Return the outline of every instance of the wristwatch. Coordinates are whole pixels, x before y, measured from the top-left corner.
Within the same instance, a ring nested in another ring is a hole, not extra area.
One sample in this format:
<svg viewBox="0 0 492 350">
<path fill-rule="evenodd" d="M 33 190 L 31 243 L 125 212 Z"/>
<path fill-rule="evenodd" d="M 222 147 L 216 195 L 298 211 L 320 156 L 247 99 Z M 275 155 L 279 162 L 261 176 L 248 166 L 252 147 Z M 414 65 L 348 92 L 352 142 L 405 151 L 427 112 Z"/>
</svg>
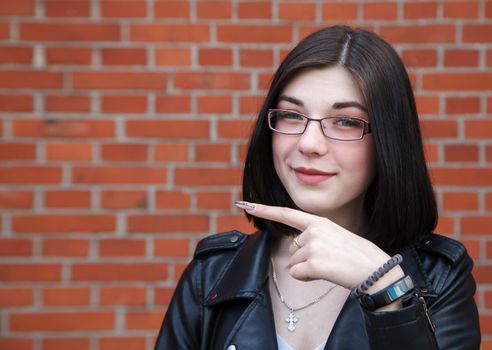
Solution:
<svg viewBox="0 0 492 350">
<path fill-rule="evenodd" d="M 360 302 L 363 307 L 370 311 L 373 311 L 384 306 L 388 305 L 410 293 L 414 290 L 414 284 L 410 276 L 406 275 L 389 286 L 384 289 L 373 294 L 365 294 L 360 297 Z"/>
</svg>

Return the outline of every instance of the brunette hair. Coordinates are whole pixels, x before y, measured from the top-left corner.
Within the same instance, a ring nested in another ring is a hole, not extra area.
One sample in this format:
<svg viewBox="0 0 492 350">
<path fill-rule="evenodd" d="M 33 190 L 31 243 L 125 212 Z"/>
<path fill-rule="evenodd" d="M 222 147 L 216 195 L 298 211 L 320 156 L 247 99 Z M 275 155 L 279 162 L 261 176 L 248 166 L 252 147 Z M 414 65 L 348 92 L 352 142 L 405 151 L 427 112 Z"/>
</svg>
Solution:
<svg viewBox="0 0 492 350">
<path fill-rule="evenodd" d="M 414 240 L 416 236 L 434 231 L 437 220 L 437 207 L 425 160 L 417 112 L 411 85 L 404 65 L 393 48 L 376 34 L 362 29 L 355 29 L 345 26 L 333 26 L 316 31 L 304 39 L 289 53 L 276 71 L 252 133 L 246 158 L 243 179 L 243 200 L 271 205 L 297 208 L 280 181 L 274 168 L 272 153 L 272 134 L 267 125 L 267 113 L 269 108 L 275 108 L 279 95 L 292 78 L 307 69 L 319 69 L 335 66 L 342 66 L 353 76 L 362 92 L 370 120 L 376 153 L 376 176 L 366 192 L 364 201 L 367 223 L 365 236 L 388 253 L 392 253 Z M 282 224 L 247 215 L 258 229 L 270 231 L 275 234 L 293 234 L 295 230 Z"/>
</svg>

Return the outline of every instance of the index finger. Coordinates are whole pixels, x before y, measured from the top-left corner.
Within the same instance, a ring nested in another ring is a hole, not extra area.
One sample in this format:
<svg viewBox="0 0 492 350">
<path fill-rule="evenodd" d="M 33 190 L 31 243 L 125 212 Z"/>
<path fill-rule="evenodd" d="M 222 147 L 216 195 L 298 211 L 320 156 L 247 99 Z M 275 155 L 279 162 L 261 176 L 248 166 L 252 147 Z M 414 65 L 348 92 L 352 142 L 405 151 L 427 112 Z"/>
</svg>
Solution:
<svg viewBox="0 0 492 350">
<path fill-rule="evenodd" d="M 272 206 L 242 201 L 235 201 L 234 204 L 240 208 L 245 210 L 247 213 L 256 217 L 272 220 L 290 226 L 299 230 L 303 231 L 312 223 L 320 219 L 318 216 L 294 209 L 285 207 Z"/>
</svg>

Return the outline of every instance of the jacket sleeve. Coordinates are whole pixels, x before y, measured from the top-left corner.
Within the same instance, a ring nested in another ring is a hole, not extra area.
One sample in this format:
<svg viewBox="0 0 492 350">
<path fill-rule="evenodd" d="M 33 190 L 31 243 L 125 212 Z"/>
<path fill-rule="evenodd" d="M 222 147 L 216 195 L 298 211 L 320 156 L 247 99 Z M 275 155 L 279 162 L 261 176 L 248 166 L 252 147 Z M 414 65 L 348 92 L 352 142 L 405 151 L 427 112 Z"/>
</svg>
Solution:
<svg viewBox="0 0 492 350">
<path fill-rule="evenodd" d="M 185 270 L 176 287 L 172 298 L 165 315 L 155 346 L 155 350 L 166 350 L 170 349 L 177 350 L 194 350 L 200 348 L 200 320 L 202 307 L 200 302 L 199 277 L 198 269 L 201 267 L 198 261 L 193 260 Z"/>
<path fill-rule="evenodd" d="M 455 261 L 449 262 L 443 258 L 424 261 L 435 292 L 434 297 L 427 298 L 427 306 L 424 298 L 414 297 L 410 304 L 398 311 L 384 312 L 373 312 L 363 309 L 364 316 L 371 349 L 407 349 L 432 350 L 436 349 L 447 350 L 479 350 L 481 338 L 477 310 L 473 297 L 476 287 L 475 282 L 471 274 L 473 263 L 465 251 Z"/>
</svg>

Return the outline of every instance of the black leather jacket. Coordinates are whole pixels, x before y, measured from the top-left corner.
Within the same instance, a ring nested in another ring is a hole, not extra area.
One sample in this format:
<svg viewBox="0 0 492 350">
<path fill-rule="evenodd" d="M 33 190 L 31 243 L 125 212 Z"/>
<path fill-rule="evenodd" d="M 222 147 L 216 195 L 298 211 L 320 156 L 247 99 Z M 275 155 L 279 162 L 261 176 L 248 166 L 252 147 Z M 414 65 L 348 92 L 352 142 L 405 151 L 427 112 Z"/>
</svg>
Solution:
<svg viewBox="0 0 492 350">
<path fill-rule="evenodd" d="M 267 233 L 258 233 L 248 236 L 236 231 L 210 236 L 200 242 L 192 260 L 180 280 L 166 314 L 155 346 L 155 350 L 170 350 L 193 349 L 207 350 L 224 349 L 250 350 L 277 349 L 276 334 L 268 283 L 269 261 L 271 236 Z M 481 340 L 477 309 L 474 301 L 475 283 L 470 273 L 473 264 L 462 244 L 446 237 L 433 234 L 419 237 L 415 243 L 401 252 L 404 259 L 401 265 L 405 273 L 409 274 L 420 291 L 419 295 L 427 301 L 428 313 L 421 298 L 417 296 L 402 310 L 387 312 L 370 312 L 362 308 L 357 300 L 348 298 L 339 315 L 324 349 L 342 350 L 387 349 L 403 350 L 408 349 L 479 349 Z"/>
</svg>

